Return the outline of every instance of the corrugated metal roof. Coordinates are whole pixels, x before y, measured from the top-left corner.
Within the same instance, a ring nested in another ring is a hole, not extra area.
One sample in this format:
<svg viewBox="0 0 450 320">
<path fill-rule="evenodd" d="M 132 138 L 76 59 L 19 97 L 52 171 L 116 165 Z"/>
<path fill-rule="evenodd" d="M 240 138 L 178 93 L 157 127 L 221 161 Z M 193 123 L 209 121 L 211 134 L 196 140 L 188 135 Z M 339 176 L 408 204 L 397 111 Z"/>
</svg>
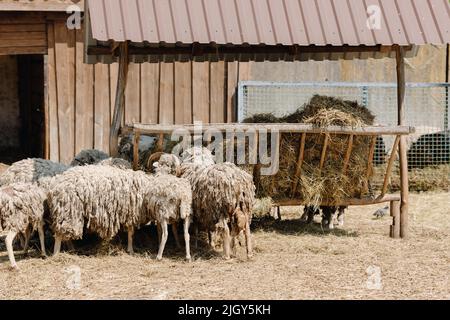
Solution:
<svg viewBox="0 0 450 320">
<path fill-rule="evenodd" d="M 332 45 L 336 46 L 349 45 L 413 45 L 450 43 L 450 5 L 448 0 L 89 0 L 89 9 L 93 39 L 100 41 L 108 40 L 172 44 L 208 43 L 240 45 L 244 44 L 287 45 Z M 380 29 L 369 28 L 367 21 L 372 16 L 375 20 L 378 15 Z"/>
</svg>

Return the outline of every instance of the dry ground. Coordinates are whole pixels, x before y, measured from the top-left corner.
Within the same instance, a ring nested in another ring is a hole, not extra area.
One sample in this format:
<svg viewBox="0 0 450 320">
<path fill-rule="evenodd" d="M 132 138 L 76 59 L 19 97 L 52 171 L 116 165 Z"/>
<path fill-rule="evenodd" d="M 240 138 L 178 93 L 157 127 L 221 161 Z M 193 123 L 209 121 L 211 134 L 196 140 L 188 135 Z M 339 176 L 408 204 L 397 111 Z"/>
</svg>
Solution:
<svg viewBox="0 0 450 320">
<path fill-rule="evenodd" d="M 411 194 L 411 235 L 409 240 L 394 240 L 387 237 L 391 218 L 373 219 L 372 212 L 381 206 L 351 207 L 347 214 L 345 227 L 330 233 L 322 231 L 319 225 L 305 226 L 299 220 L 298 208 L 284 208 L 282 222 L 267 221 L 254 228 L 255 256 L 250 262 L 244 258 L 244 248 L 239 249 L 237 258 L 227 262 L 222 260 L 219 254 L 206 249 L 194 250 L 194 261 L 190 263 L 183 262 L 183 253 L 169 243 L 163 262 L 155 262 L 156 242 L 152 242 L 148 248 L 143 247 L 137 255 L 130 256 L 120 250 L 113 255 L 84 255 L 64 254 L 57 258 L 39 259 L 33 251 L 30 257 L 24 258 L 19 255 L 19 272 L 10 270 L 3 244 L 0 248 L 0 298 L 5 299 L 124 299 L 342 299 L 450 299 L 450 193 Z M 381 289 L 367 289 L 368 278 L 367 269 L 372 266 L 381 268 Z M 74 281 L 77 267 L 81 273 L 79 289 Z"/>
</svg>

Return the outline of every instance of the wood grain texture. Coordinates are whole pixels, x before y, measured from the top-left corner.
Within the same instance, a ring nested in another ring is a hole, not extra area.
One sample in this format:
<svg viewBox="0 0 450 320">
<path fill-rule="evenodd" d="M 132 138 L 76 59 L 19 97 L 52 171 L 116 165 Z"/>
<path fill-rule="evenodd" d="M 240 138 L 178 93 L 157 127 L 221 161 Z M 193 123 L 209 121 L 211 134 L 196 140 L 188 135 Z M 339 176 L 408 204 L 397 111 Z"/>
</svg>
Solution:
<svg viewBox="0 0 450 320">
<path fill-rule="evenodd" d="M 145 63 L 141 65 L 141 95 L 142 99 L 141 104 L 141 119 L 142 123 L 157 123 L 158 121 L 159 88 L 159 64 L 155 63 Z"/>
<path fill-rule="evenodd" d="M 225 86 L 225 62 L 221 61 L 216 62 L 211 62 L 210 65 L 210 123 L 221 123 L 225 122 L 225 94 L 224 90 Z"/>
<path fill-rule="evenodd" d="M 210 119 L 210 98 L 209 93 L 210 89 L 209 74 L 209 62 L 192 62 L 192 82 L 193 90 L 192 88 L 193 118 L 194 121 L 200 121 L 203 123 L 209 123 Z"/>
<path fill-rule="evenodd" d="M 170 63 L 161 63 L 160 70 L 160 89 L 159 119 L 159 123 L 166 124 L 174 124 L 174 64 L 169 62 Z"/>
<path fill-rule="evenodd" d="M 174 65 L 175 70 L 174 75 L 174 91 L 175 99 L 174 97 L 175 105 L 175 124 L 188 124 L 192 123 L 192 77 L 191 62 L 175 62 Z"/>
<path fill-rule="evenodd" d="M 130 63 L 129 65 L 127 86 L 125 93 L 125 124 L 140 122 L 140 108 L 141 110 L 140 101 L 140 65 L 135 63 Z"/>
</svg>

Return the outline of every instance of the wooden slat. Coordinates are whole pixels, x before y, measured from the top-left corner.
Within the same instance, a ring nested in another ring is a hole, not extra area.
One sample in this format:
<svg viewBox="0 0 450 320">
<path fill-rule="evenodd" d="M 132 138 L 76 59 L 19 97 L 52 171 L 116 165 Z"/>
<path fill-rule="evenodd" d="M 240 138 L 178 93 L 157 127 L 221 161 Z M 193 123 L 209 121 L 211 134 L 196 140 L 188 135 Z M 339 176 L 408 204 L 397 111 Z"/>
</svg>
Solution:
<svg viewBox="0 0 450 320">
<path fill-rule="evenodd" d="M 73 56 L 69 57 L 73 54 L 73 49 L 69 49 L 68 42 L 67 42 L 70 38 L 65 24 L 57 22 L 59 23 L 55 23 L 55 44 L 56 66 L 56 80 L 57 88 L 58 108 L 59 136 L 61 140 L 60 147 L 60 161 L 67 164 L 70 163 L 73 157 L 74 149 L 74 109 L 73 100 L 74 92 L 72 87 L 73 79 L 69 79 L 74 76 L 73 63 Z"/>
<path fill-rule="evenodd" d="M 274 130 L 281 133 L 285 132 L 292 133 L 301 133 L 305 132 L 310 133 L 346 134 L 352 134 L 365 136 L 384 135 L 407 135 L 414 132 L 413 128 L 405 126 L 373 126 L 361 128 L 357 128 L 336 126 L 331 126 L 324 128 L 319 128 L 313 125 L 307 124 L 251 124 L 235 123 L 231 124 L 221 123 L 213 123 L 202 126 L 202 130 L 205 131 L 211 129 L 215 129 L 223 131 L 231 130 L 242 131 L 255 130 L 253 129 L 264 130 Z M 182 128 L 194 133 L 194 125 L 182 125 L 160 124 L 136 124 L 133 126 L 128 126 L 123 129 L 126 131 L 132 131 L 134 129 L 147 133 L 156 133 L 160 132 L 169 133 L 175 129 Z"/>
<path fill-rule="evenodd" d="M 159 123 L 164 124 L 174 124 L 174 63 L 161 63 L 160 76 L 160 90 L 159 119 Z"/>
<path fill-rule="evenodd" d="M 129 65 L 127 85 L 125 93 L 125 123 L 127 124 L 140 122 L 140 68 L 140 64 L 130 63 Z"/>
<path fill-rule="evenodd" d="M 1 41 L 14 40 L 20 40 L 25 43 L 29 40 L 37 40 L 46 41 L 47 39 L 46 33 L 44 31 L 36 32 L 38 31 L 17 32 L 9 32 L 5 33 L 0 29 L 0 39 Z"/>
<path fill-rule="evenodd" d="M 141 121 L 144 123 L 158 123 L 158 112 L 159 90 L 159 63 L 145 63 L 141 65 L 141 95 L 142 99 L 141 104 Z"/>
<path fill-rule="evenodd" d="M 66 1 L 58 0 L 36 0 L 32 1 L 26 0 L 3 0 L 0 7 L 0 11 L 32 11 L 30 12 L 39 11 L 46 11 L 65 12 L 69 6 L 75 4 L 83 11 L 84 9 L 84 0 L 78 1 L 72 1 L 64 0 Z"/>
<path fill-rule="evenodd" d="M 175 70 L 174 74 L 175 103 L 175 124 L 188 124 L 192 123 L 192 89 L 191 66 L 191 62 L 175 62 L 174 65 Z"/>
<path fill-rule="evenodd" d="M 94 129 L 94 96 L 93 65 L 88 65 L 83 63 L 84 53 L 84 35 L 82 30 L 76 30 L 76 86 L 75 109 L 75 133 L 75 153 L 79 153 L 82 149 L 90 149 L 94 147 L 93 135 Z"/>
<path fill-rule="evenodd" d="M 140 134 L 138 133 L 136 133 L 133 138 L 133 168 L 134 170 L 138 170 L 139 166 L 139 148 Z"/>
<path fill-rule="evenodd" d="M 112 123 L 114 112 L 115 101 L 117 86 L 117 82 L 119 74 L 119 64 L 117 63 L 113 63 L 109 65 L 109 78 L 110 98 L 110 117 L 111 123 Z M 124 123 L 124 119 L 122 119 L 122 126 Z"/>
<path fill-rule="evenodd" d="M 1 40 L 0 43 L 0 48 L 17 47 L 35 47 L 35 46 L 39 47 L 43 47 L 47 46 L 47 42 L 45 38 L 42 38 L 38 39 L 25 39 L 27 40 L 21 39 L 17 39 Z"/>
<path fill-rule="evenodd" d="M 226 122 L 231 123 L 236 122 L 237 104 L 237 96 L 236 91 L 238 83 L 238 74 L 239 62 L 227 62 L 227 94 Z"/>
<path fill-rule="evenodd" d="M 54 161 L 59 162 L 59 123 L 57 111 L 58 109 L 58 104 L 56 82 L 56 66 L 55 43 L 54 27 L 53 23 L 49 23 L 48 28 L 48 97 L 48 104 L 49 116 L 48 114 L 49 122 L 49 158 Z"/>
<path fill-rule="evenodd" d="M 349 140 L 345 157 L 344 159 L 343 170 L 342 169 L 343 174 L 345 174 L 347 170 L 351 154 L 352 153 L 354 136 L 355 135 L 351 134 L 349 136 Z"/>
<path fill-rule="evenodd" d="M 368 162 L 366 174 L 367 177 L 370 177 L 372 173 L 373 169 L 373 161 L 375 150 L 377 138 L 377 136 L 373 136 L 371 141 L 368 158 Z"/>
<path fill-rule="evenodd" d="M 325 134 L 323 146 L 321 156 L 319 167 L 319 170 L 322 170 L 326 159 L 327 151 L 329 140 L 329 135 L 327 134 Z"/>
<path fill-rule="evenodd" d="M 40 32 L 45 34 L 46 30 L 46 26 L 45 23 L 35 23 L 31 24 L 4 24 L 0 25 L 0 33 L 10 33 L 14 34 L 22 32 Z"/>
<path fill-rule="evenodd" d="M 386 194 L 393 165 L 396 157 L 398 146 L 399 146 L 400 136 L 397 136 L 394 142 L 392 149 L 391 154 L 389 158 L 388 163 L 385 174 L 384 179 L 383 185 L 381 193 L 382 195 Z"/>
<path fill-rule="evenodd" d="M 299 178 L 300 178 L 301 170 L 304 158 L 304 152 L 306 140 L 306 133 L 302 133 L 301 139 L 299 147 L 299 154 L 296 165 L 296 170 L 292 187 L 292 192 L 291 197 L 294 197 L 297 190 Z"/>
<path fill-rule="evenodd" d="M 110 106 L 109 79 L 108 66 L 104 64 L 96 64 L 94 69 L 95 75 L 94 87 L 95 97 L 94 101 L 95 105 L 94 124 L 94 147 L 105 152 L 109 152 L 109 142 L 110 120 Z"/>
<path fill-rule="evenodd" d="M 376 204 L 393 201 L 400 201 L 400 196 L 396 194 L 390 194 L 374 198 L 356 198 L 344 199 L 338 203 L 336 203 L 333 201 L 325 199 L 321 202 L 321 205 L 326 206 L 337 206 L 360 205 L 369 205 Z M 294 206 L 303 205 L 307 204 L 300 199 L 288 199 L 290 200 L 275 201 L 274 206 Z"/>
<path fill-rule="evenodd" d="M 12 55 L 31 54 L 47 54 L 47 50 L 48 50 L 47 46 L 43 46 L 41 47 L 38 46 L 34 47 L 12 47 L 0 48 L 0 55 Z"/>
<path fill-rule="evenodd" d="M 210 103 L 211 101 L 210 110 L 210 119 L 211 123 L 223 123 L 225 120 L 225 94 L 224 90 L 225 86 L 225 63 L 223 60 L 218 62 L 210 62 Z"/>
<path fill-rule="evenodd" d="M 192 84 L 193 118 L 194 121 L 200 121 L 203 123 L 210 123 L 210 112 L 209 105 L 210 107 L 209 92 L 210 88 L 209 75 L 209 62 L 192 62 Z"/>
</svg>

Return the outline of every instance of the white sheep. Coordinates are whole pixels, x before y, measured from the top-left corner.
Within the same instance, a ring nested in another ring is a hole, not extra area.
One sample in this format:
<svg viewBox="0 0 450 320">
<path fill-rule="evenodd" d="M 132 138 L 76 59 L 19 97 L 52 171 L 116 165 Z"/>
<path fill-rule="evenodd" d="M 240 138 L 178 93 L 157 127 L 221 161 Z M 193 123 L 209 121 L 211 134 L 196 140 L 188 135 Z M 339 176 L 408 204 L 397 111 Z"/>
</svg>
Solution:
<svg viewBox="0 0 450 320">
<path fill-rule="evenodd" d="M 66 171 L 70 167 L 65 165 L 48 160 L 36 158 L 31 158 L 16 162 L 0 175 L 0 186 L 3 186 L 15 183 L 34 183 L 46 189 L 51 178 Z"/>
<path fill-rule="evenodd" d="M 196 226 L 211 232 L 221 229 L 224 242 L 224 252 L 226 260 L 230 258 L 230 246 L 234 247 L 235 239 L 243 230 L 245 234 L 248 258 L 252 256 L 252 250 L 250 230 L 250 226 L 255 193 L 255 187 L 253 183 L 253 177 L 233 164 L 229 163 L 215 164 L 212 154 L 205 148 L 194 148 L 185 151 L 181 156 L 184 161 L 181 166 L 181 177 L 186 178 L 192 186 L 193 196 L 194 221 Z M 177 162 L 175 155 L 166 155 L 166 158 L 161 157 L 170 168 L 170 157 L 173 163 Z"/>
<path fill-rule="evenodd" d="M 119 158 L 107 158 L 98 162 L 98 165 L 105 166 L 109 166 L 114 167 L 119 169 L 130 170 L 132 169 L 132 167 L 131 163 L 126 160 Z"/>
<path fill-rule="evenodd" d="M 79 167 L 75 167 L 56 177 L 52 180 L 48 200 L 53 229 L 55 233 L 55 244 L 54 253 L 59 254 L 61 241 L 66 240 L 82 239 L 85 224 L 87 229 L 98 234 L 102 239 L 110 239 L 115 236 L 122 226 L 129 232 L 128 252 L 133 252 L 132 239 L 134 228 L 149 222 L 151 218 L 143 208 L 143 204 L 147 191 L 152 183 L 152 178 L 144 173 L 130 170 L 124 170 L 109 166 L 90 165 Z"/>
<path fill-rule="evenodd" d="M 168 224 L 172 224 L 173 228 L 173 232 L 177 242 L 177 246 L 179 246 L 176 224 L 179 220 L 184 220 L 184 235 L 186 251 L 186 260 L 191 261 L 190 248 L 190 242 L 189 227 L 192 216 L 192 193 L 191 186 L 188 180 L 183 178 L 178 178 L 166 172 L 165 167 L 158 167 L 157 172 L 146 196 L 145 207 L 149 213 L 152 221 L 156 221 L 158 225 L 158 231 L 161 227 L 161 233 L 159 249 L 157 259 L 161 261 L 168 234 Z"/>
<path fill-rule="evenodd" d="M 28 247 L 28 242 L 32 231 L 38 230 L 41 247 L 41 253 L 44 257 L 46 255 L 44 239 L 44 218 L 46 195 L 46 191 L 35 184 L 25 183 L 14 183 L 0 188 L 0 230 L 7 231 L 8 233 L 5 241 L 11 266 L 16 269 L 18 269 L 14 256 L 12 244 L 17 234 L 21 233 L 25 235 L 25 242 L 24 251 L 26 254 Z"/>
</svg>

